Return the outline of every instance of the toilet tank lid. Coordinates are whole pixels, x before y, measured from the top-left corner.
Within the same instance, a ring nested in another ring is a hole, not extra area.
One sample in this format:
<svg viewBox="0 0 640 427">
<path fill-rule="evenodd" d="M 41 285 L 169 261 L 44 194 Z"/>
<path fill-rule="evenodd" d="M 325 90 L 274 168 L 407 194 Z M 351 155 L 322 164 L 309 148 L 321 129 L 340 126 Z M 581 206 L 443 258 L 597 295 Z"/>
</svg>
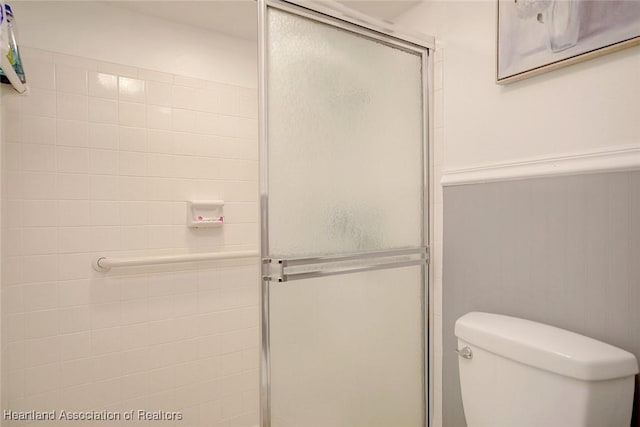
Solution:
<svg viewBox="0 0 640 427">
<path fill-rule="evenodd" d="M 468 343 L 506 358 L 562 375 L 582 380 L 603 380 L 630 376 L 638 373 L 638 364 L 634 355 L 621 349 L 582 335 L 548 325 L 514 317 L 480 312 L 471 312 L 457 319 L 455 326 L 455 335 Z"/>
</svg>

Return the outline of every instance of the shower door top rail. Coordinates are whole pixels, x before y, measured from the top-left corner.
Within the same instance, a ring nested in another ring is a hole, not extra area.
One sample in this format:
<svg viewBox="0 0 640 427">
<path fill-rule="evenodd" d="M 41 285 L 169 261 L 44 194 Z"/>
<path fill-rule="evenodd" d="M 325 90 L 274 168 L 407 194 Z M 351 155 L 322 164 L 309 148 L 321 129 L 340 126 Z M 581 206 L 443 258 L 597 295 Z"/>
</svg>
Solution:
<svg viewBox="0 0 640 427">
<path fill-rule="evenodd" d="M 348 29 L 353 32 L 364 34 L 370 37 L 378 38 L 370 32 L 379 33 L 383 36 L 378 39 L 382 41 L 389 38 L 394 38 L 397 45 L 410 44 L 430 49 L 435 49 L 435 37 L 383 20 L 378 19 L 337 2 L 329 2 L 321 0 L 264 0 L 268 6 L 283 10 L 292 11 L 301 16 L 311 17 L 315 20 L 321 22 L 329 22 L 334 26 Z M 359 30 L 364 29 L 364 33 Z"/>
<path fill-rule="evenodd" d="M 115 267 L 128 267 L 180 263 L 210 261 L 259 257 L 258 251 L 234 251 L 232 252 L 217 252 L 189 254 L 162 256 L 137 257 L 131 258 L 116 258 L 100 257 L 94 260 L 92 264 L 93 268 L 99 272 L 106 272 Z"/>
</svg>

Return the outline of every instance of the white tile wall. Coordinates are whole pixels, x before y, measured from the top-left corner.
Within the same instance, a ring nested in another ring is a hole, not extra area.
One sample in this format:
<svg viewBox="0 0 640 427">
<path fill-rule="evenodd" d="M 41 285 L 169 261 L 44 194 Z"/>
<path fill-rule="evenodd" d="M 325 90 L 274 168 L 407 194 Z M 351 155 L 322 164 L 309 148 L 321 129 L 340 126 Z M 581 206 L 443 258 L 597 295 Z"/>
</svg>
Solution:
<svg viewBox="0 0 640 427">
<path fill-rule="evenodd" d="M 255 90 L 26 48 L 22 52 L 30 76 L 31 95 L 22 98 L 3 88 L 3 282 L 3 409 L 182 410 L 186 419 L 175 426 L 257 426 L 258 381 L 258 265 L 253 261 L 147 268 L 101 274 L 90 269 L 93 257 L 227 250 L 256 249 L 258 241 L 257 176 L 257 95 Z M 224 199 L 224 228 L 195 230 L 185 227 L 187 199 Z"/>
</svg>

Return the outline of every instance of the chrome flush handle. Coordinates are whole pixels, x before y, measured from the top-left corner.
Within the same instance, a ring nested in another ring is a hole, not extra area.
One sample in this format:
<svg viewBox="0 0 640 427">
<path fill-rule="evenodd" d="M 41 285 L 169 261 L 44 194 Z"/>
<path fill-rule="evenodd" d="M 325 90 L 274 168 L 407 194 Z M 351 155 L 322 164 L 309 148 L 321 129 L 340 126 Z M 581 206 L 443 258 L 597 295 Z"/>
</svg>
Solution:
<svg viewBox="0 0 640 427">
<path fill-rule="evenodd" d="M 456 349 L 456 353 L 461 357 L 467 359 L 472 359 L 473 355 L 472 350 L 468 347 L 466 346 L 461 349 Z"/>
</svg>

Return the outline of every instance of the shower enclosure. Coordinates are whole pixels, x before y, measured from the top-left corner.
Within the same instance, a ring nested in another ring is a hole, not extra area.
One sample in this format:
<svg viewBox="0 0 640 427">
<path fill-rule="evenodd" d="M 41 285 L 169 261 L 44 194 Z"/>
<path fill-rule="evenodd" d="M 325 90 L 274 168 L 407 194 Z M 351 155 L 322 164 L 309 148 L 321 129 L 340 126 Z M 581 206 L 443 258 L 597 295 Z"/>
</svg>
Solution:
<svg viewBox="0 0 640 427">
<path fill-rule="evenodd" d="M 259 3 L 260 31 L 261 177 L 262 333 L 262 427 L 339 427 L 374 426 L 415 427 L 428 425 L 427 369 L 428 293 L 427 93 L 428 45 L 370 26 L 278 1 L 263 1 Z"/>
</svg>

